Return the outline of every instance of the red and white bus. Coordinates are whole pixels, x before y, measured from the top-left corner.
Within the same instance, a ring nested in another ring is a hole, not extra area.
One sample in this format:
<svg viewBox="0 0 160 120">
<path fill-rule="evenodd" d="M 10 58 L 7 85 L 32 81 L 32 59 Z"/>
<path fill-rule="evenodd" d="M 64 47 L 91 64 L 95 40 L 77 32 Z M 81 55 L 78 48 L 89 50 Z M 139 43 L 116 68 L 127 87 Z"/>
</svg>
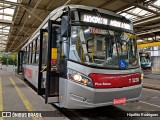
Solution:
<svg viewBox="0 0 160 120">
<path fill-rule="evenodd" d="M 136 38 L 131 21 L 122 16 L 109 11 L 97 8 L 79 5 L 70 5 L 66 6 L 63 6 L 56 9 L 52 12 L 49 15 L 29 39 L 29 40 L 19 52 L 19 63 L 18 70 L 23 72 L 25 77 L 30 83 L 36 87 L 39 95 L 44 95 L 46 103 L 54 103 L 60 107 L 78 109 L 92 108 L 116 104 L 122 104 L 129 101 L 135 101 L 139 99 L 142 89 L 142 82 L 143 76 L 141 76 L 141 70 L 139 56 L 137 49 L 137 45 Z"/>
</svg>

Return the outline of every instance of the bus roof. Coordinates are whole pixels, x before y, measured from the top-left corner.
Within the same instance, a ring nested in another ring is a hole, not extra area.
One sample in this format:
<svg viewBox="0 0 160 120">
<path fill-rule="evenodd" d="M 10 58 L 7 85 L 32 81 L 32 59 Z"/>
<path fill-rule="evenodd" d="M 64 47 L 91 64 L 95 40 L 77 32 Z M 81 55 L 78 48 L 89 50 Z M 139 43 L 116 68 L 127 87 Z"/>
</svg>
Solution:
<svg viewBox="0 0 160 120">
<path fill-rule="evenodd" d="M 128 20 L 130 22 L 131 22 L 130 20 L 125 18 L 125 17 L 110 11 L 94 7 L 87 6 L 81 5 L 63 5 L 65 6 L 61 6 L 53 10 L 46 18 L 42 23 L 37 29 L 28 39 L 28 42 L 21 48 L 23 49 L 33 40 L 39 35 L 39 30 L 41 29 L 45 29 L 47 26 L 48 25 L 47 22 L 49 19 L 54 20 L 60 16 L 62 15 L 63 11 L 64 8 L 69 7 L 71 9 L 79 9 L 90 10 L 90 11 L 94 9 L 97 9 L 98 11 L 98 12 L 113 16 L 118 18 L 122 18 Z"/>
</svg>

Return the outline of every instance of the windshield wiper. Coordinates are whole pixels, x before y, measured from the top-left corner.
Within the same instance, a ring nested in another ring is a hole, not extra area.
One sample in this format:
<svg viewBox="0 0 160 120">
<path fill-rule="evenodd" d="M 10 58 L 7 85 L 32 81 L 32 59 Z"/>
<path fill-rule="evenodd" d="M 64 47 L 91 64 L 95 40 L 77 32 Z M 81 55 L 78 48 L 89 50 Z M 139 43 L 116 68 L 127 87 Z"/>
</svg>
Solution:
<svg viewBox="0 0 160 120">
<path fill-rule="evenodd" d="M 98 10 L 97 9 L 93 9 L 93 12 L 95 12 L 97 16 L 101 18 L 101 16 Z"/>
</svg>

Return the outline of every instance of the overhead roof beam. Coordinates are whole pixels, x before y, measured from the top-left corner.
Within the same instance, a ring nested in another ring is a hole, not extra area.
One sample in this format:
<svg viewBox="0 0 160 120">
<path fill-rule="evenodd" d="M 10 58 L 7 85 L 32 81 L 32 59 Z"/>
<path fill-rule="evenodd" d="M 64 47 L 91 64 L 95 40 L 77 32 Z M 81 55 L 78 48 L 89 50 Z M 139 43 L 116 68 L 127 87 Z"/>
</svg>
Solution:
<svg viewBox="0 0 160 120">
<path fill-rule="evenodd" d="M 27 11 L 27 13 L 28 11 L 30 15 L 31 14 L 38 19 L 38 20 L 43 21 L 42 19 L 29 10 L 25 7 L 24 6 L 20 6 Z"/>
<path fill-rule="evenodd" d="M 9 16 L 13 17 L 13 15 L 5 13 L 0 13 L 0 15 Z"/>
<path fill-rule="evenodd" d="M 147 15 L 149 16 L 145 16 L 142 18 L 131 22 L 136 23 L 143 21 L 154 18 L 158 17 L 158 15 Z"/>
<path fill-rule="evenodd" d="M 131 7 L 131 5 L 127 5 L 125 6 L 120 8 L 116 10 L 113 11 L 116 12 L 116 13 L 124 10 L 130 7 Z"/>
<path fill-rule="evenodd" d="M 13 27 L 18 28 L 23 26 L 24 28 L 37 29 L 37 27 L 28 26 L 18 25 L 13 25 Z"/>
<path fill-rule="evenodd" d="M 137 7 L 133 6 L 132 7 L 125 9 L 122 10 L 117 13 L 120 14 L 126 12 L 135 8 Z"/>
<path fill-rule="evenodd" d="M 0 28 L 1 29 L 3 29 L 8 26 L 6 25 L 1 27 Z"/>
<path fill-rule="evenodd" d="M 11 21 L 0 19 L 0 24 L 6 25 L 10 25 L 11 26 L 12 25 L 12 21 Z"/>
<path fill-rule="evenodd" d="M 28 37 L 28 35 L 16 35 L 10 34 L 10 36 L 15 37 L 15 36 L 22 37 Z"/>
<path fill-rule="evenodd" d="M 151 4 L 155 3 L 157 0 L 143 0 L 143 5 L 146 5 L 144 6 L 148 5 L 147 6 Z"/>
<path fill-rule="evenodd" d="M 160 10 L 160 7 L 156 5 L 152 4 L 148 5 L 157 9 Z"/>
<path fill-rule="evenodd" d="M 0 35 L 9 36 L 8 35 L 15 37 L 14 36 L 18 36 L 16 35 L 12 34 L 0 33 Z M 26 35 L 18 35 L 19 38 L 20 37 L 29 37 Z M 0 36 L 1 37 L 3 36 Z"/>
<path fill-rule="evenodd" d="M 16 27 L 17 28 L 18 27 L 22 27 L 24 25 L 12 25 L 12 22 L 8 21 L 10 22 L 7 21 L 7 22 L 3 20 L 0 20 L 0 25 L 4 25 Z M 24 27 L 26 28 L 37 29 L 37 27 L 25 26 Z"/>
<path fill-rule="evenodd" d="M 143 17 L 139 15 L 131 12 L 126 11 L 126 13 L 130 14 L 131 15 L 136 16 L 141 18 Z"/>
<path fill-rule="evenodd" d="M 30 36 L 28 33 L 23 30 L 20 29 L 22 28 L 17 27 L 20 31 L 24 33 L 28 36 Z"/>
<path fill-rule="evenodd" d="M 158 32 L 160 31 L 160 29 L 155 29 L 153 30 L 147 31 L 143 31 L 140 33 L 136 33 L 137 36 L 149 34 L 153 33 Z"/>
<path fill-rule="evenodd" d="M 103 7 L 112 3 L 118 0 L 112 0 L 108 1 L 97 7 L 99 8 Z"/>
<path fill-rule="evenodd" d="M 139 4 L 133 2 L 129 0 L 121 0 L 128 3 L 129 3 L 129 4 L 137 7 L 147 11 L 155 14 L 160 16 L 160 13 L 150 9 L 145 6 L 143 6 Z"/>
<path fill-rule="evenodd" d="M 1 43 L 0 41 L 0 45 L 8 45 L 5 43 Z"/>
<path fill-rule="evenodd" d="M 44 21 L 42 19 L 33 13 L 27 8 L 25 7 L 27 6 L 28 8 L 28 5 L 20 4 L 22 3 L 17 3 L 8 1 L 0 0 L 0 2 L 3 2 L 4 3 L 13 5 L 22 7 L 24 9 L 35 17 L 41 21 Z M 32 8 L 34 8 L 33 6 Z M 36 9 L 37 9 L 37 8 L 36 7 Z"/>
<path fill-rule="evenodd" d="M 24 30 L 18 29 L 22 31 L 20 32 L 22 32 L 28 36 L 31 36 L 26 32 Z"/>
<path fill-rule="evenodd" d="M 137 25 L 149 22 L 151 22 L 151 21 L 160 19 L 160 17 L 156 17 L 152 18 L 138 22 L 133 23 L 135 27 L 136 24 Z"/>
<path fill-rule="evenodd" d="M 3 8 L 0 8 L 0 10 L 2 10 L 8 8 L 12 9 L 12 8 L 16 6 L 0 6 Z"/>
<path fill-rule="evenodd" d="M 144 29 L 149 28 L 153 28 L 160 27 L 160 23 L 156 24 L 150 25 L 145 26 L 147 25 L 134 26 L 134 27 L 139 28 L 146 28 Z"/>
<path fill-rule="evenodd" d="M 14 5 L 14 6 L 18 6 L 30 8 L 34 8 L 35 7 L 27 4 L 25 4 L 13 2 L 2 0 L 0 0 L 0 2 L 7 4 Z M 45 9 L 45 8 L 38 7 L 35 9 L 48 12 L 51 12 L 52 10 Z"/>
<path fill-rule="evenodd" d="M 0 4 L 0 7 L 11 7 L 9 6 L 4 4 Z M 14 7 L 16 6 L 12 6 Z M 13 9 L 14 9 L 15 8 L 13 8 Z"/>
<path fill-rule="evenodd" d="M 1 38 L 0 41 L 4 41 L 4 42 L 8 41 L 8 39 L 4 40 Z"/>
</svg>

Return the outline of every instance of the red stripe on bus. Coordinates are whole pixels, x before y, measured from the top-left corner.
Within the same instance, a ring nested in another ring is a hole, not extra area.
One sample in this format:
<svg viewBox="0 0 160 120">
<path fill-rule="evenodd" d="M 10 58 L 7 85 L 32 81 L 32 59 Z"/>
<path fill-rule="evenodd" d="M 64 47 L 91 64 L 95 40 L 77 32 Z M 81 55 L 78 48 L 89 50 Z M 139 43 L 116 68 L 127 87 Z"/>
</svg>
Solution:
<svg viewBox="0 0 160 120">
<path fill-rule="evenodd" d="M 32 73 L 31 69 L 25 68 L 24 69 L 24 73 L 27 77 L 31 79 L 32 77 Z"/>
<path fill-rule="evenodd" d="M 131 86 L 141 84 L 141 79 L 140 81 L 141 76 L 140 73 L 128 74 L 102 74 L 92 73 L 88 75 L 92 78 L 93 81 L 93 84 L 94 88 L 117 88 Z"/>
</svg>

